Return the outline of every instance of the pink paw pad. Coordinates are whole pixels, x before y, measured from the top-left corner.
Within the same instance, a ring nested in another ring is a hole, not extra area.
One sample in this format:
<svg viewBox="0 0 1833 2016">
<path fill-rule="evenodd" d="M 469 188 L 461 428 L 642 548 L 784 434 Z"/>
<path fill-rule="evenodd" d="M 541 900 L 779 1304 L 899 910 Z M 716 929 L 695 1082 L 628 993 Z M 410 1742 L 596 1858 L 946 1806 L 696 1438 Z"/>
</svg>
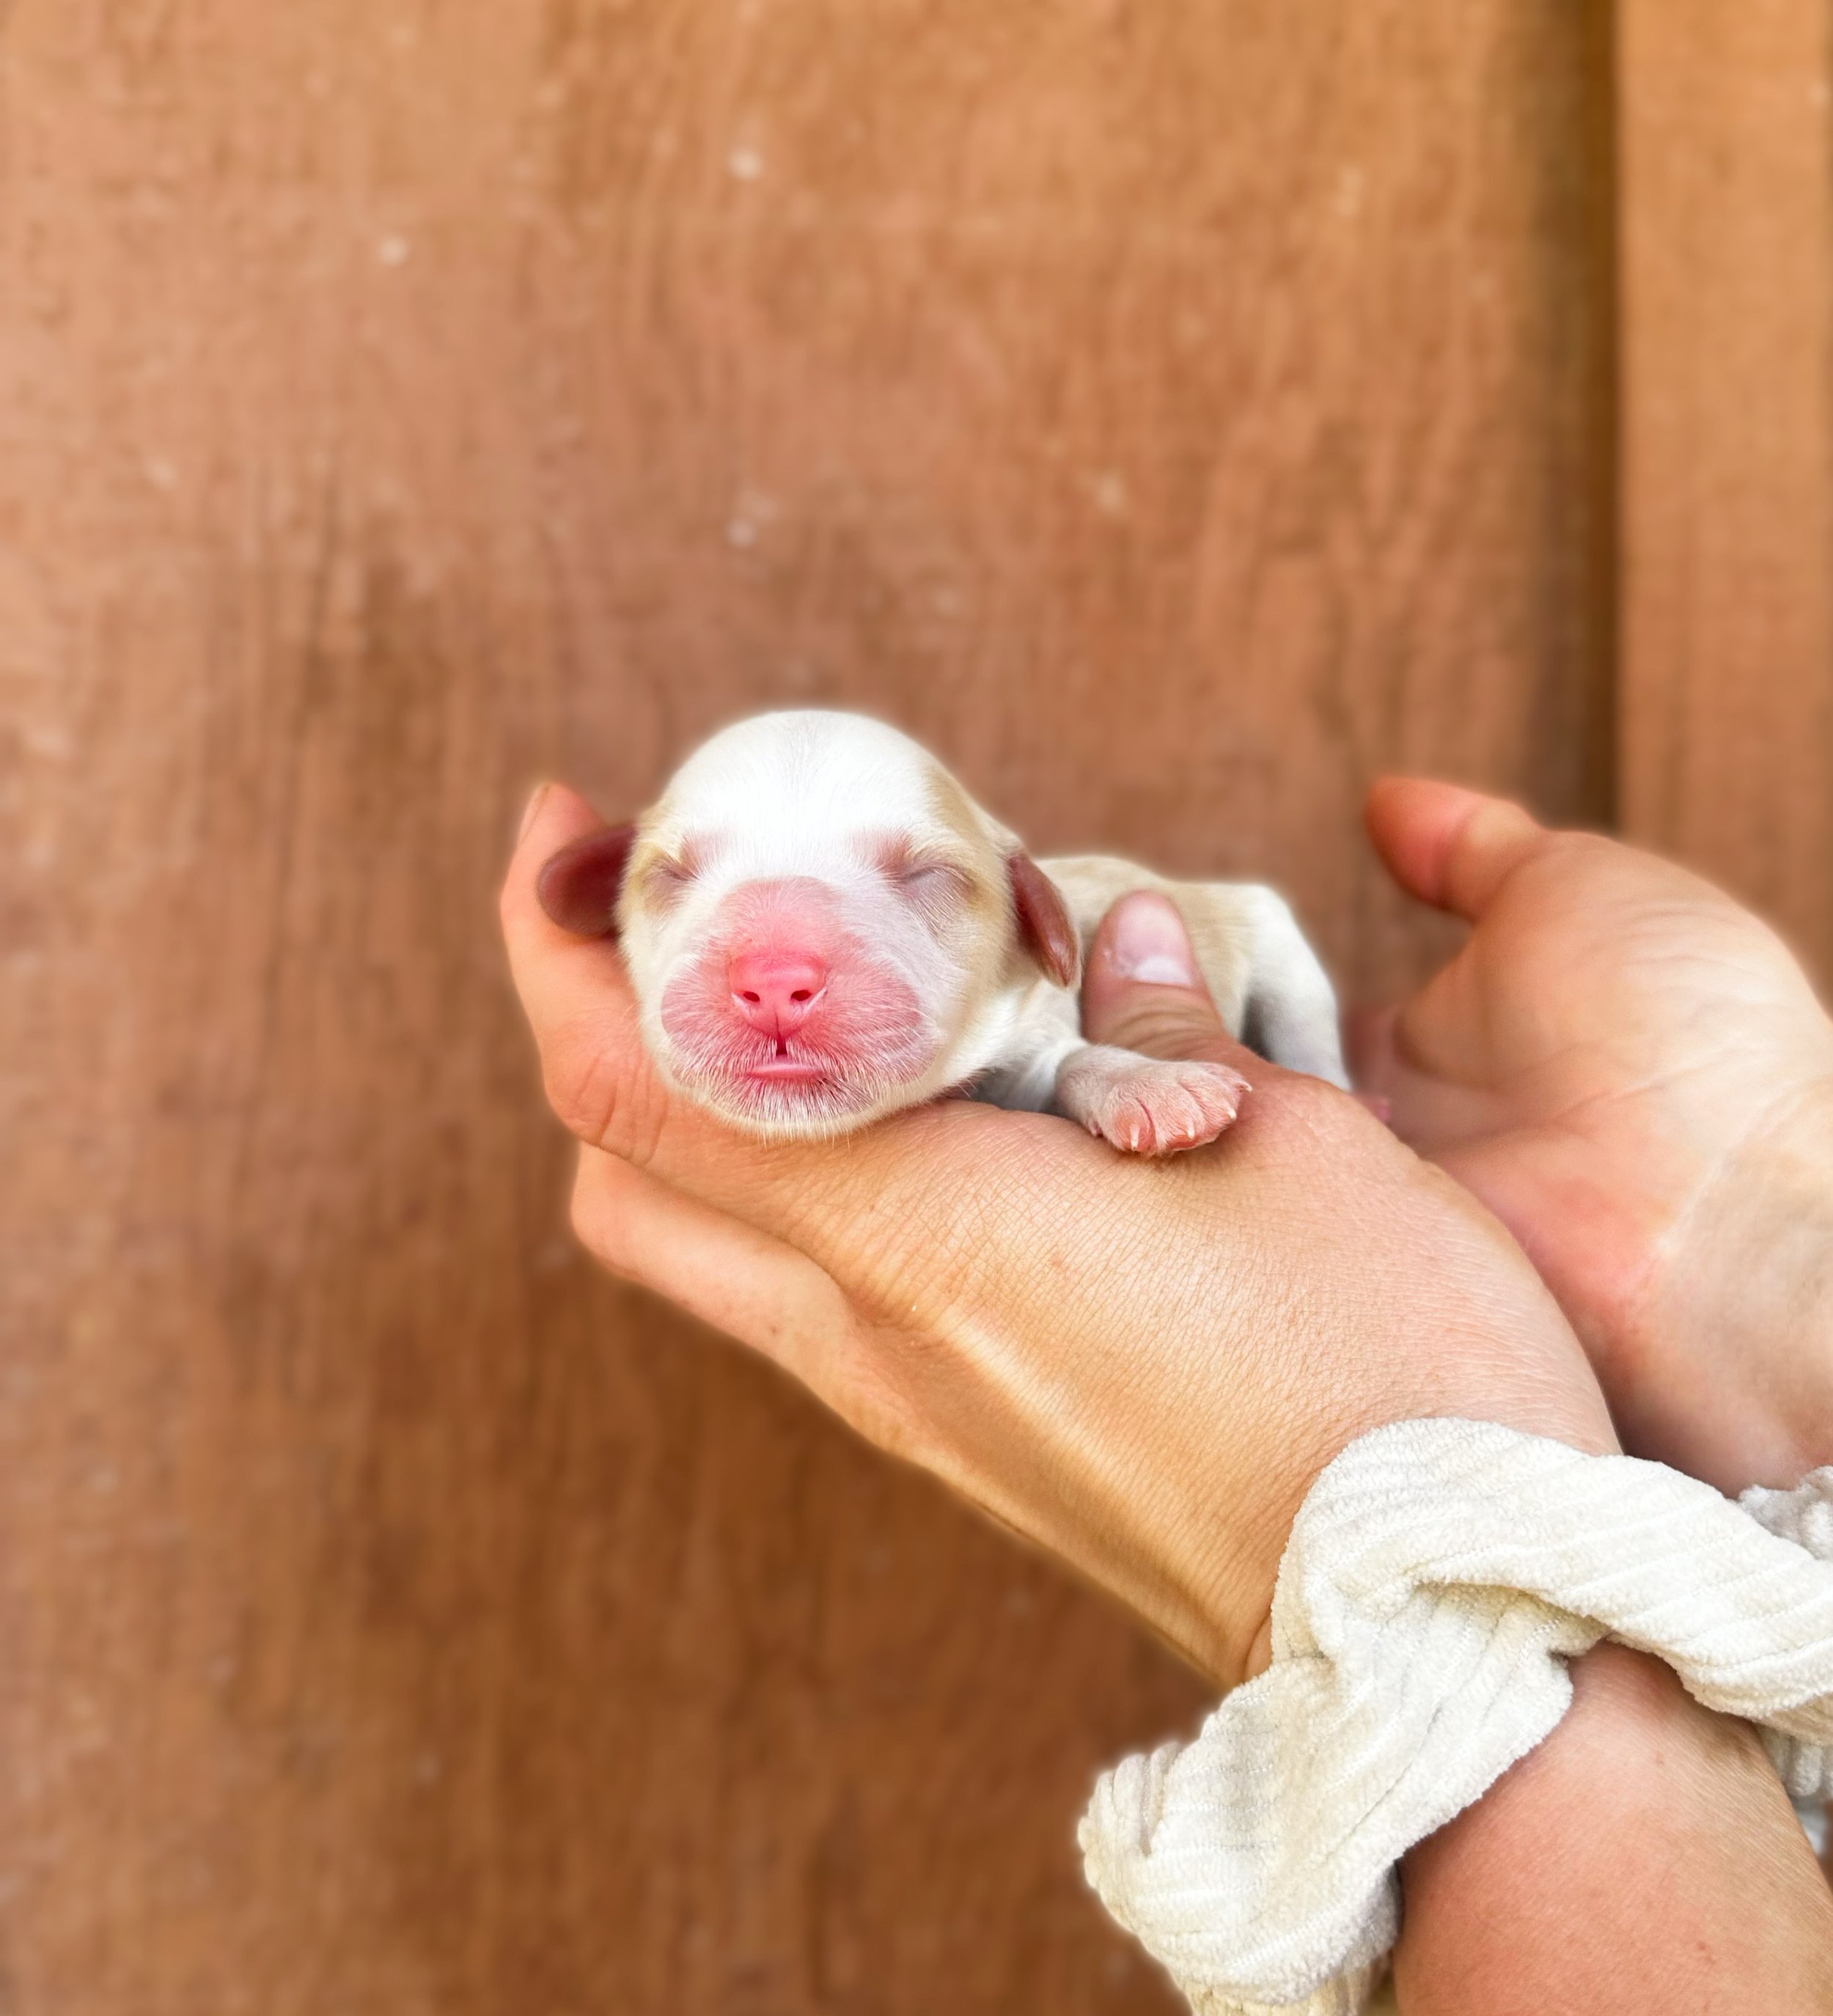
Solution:
<svg viewBox="0 0 1833 2016">
<path fill-rule="evenodd" d="M 1250 1085 L 1238 1072 L 1223 1064 L 1192 1061 L 1161 1061 L 1118 1051 L 1085 1053 L 1066 1065 L 1057 1084 L 1057 1103 L 1061 1110 L 1120 1150 L 1146 1155 L 1161 1155 L 1192 1149 L 1215 1139 L 1234 1120 Z"/>
</svg>

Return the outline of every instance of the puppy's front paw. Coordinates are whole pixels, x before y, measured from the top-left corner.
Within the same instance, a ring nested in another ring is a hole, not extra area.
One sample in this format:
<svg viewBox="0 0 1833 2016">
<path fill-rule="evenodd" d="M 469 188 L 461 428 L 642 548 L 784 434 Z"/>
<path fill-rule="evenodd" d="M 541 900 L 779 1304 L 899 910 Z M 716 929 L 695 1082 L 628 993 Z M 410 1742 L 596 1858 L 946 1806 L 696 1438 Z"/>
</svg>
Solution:
<svg viewBox="0 0 1833 2016">
<path fill-rule="evenodd" d="M 1201 1146 L 1215 1139 L 1233 1121 L 1249 1085 L 1237 1071 L 1219 1064 L 1193 1061 L 1161 1061 L 1108 1046 L 1090 1046 L 1075 1053 L 1064 1065 L 1056 1082 L 1057 1110 L 1122 1150 L 1143 1154 L 1165 1154 Z"/>
</svg>

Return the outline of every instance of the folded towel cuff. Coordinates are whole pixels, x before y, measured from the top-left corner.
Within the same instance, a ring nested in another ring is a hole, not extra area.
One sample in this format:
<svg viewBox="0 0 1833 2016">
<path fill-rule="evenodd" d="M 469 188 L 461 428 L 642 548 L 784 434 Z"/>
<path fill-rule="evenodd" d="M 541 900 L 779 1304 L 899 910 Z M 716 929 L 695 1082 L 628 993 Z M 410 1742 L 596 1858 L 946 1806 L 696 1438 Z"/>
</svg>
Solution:
<svg viewBox="0 0 1833 2016">
<path fill-rule="evenodd" d="M 1572 1699 L 1565 1661 L 1607 1636 L 1663 1659 L 1701 1703 L 1756 1723 L 1791 1793 L 1802 1801 L 1833 1795 L 1833 1468 L 1817 1471 L 1793 1492 L 1750 1491 L 1738 1503 L 1663 1465 L 1594 1455 L 1491 1424 L 1428 1418 L 1389 1425 L 1352 1443 L 1319 1475 L 1301 1507 L 1278 1572 L 1269 1670 L 1230 1694 L 1193 1741 L 1127 1760 L 1100 1780 L 1079 1834 L 1088 1878 L 1107 1909 L 1169 1971 L 1198 2016 L 1356 2016 L 1381 1977 L 1399 1925 L 1399 1861 L 1408 1849 L 1463 1810 L 1558 1726 Z"/>
</svg>

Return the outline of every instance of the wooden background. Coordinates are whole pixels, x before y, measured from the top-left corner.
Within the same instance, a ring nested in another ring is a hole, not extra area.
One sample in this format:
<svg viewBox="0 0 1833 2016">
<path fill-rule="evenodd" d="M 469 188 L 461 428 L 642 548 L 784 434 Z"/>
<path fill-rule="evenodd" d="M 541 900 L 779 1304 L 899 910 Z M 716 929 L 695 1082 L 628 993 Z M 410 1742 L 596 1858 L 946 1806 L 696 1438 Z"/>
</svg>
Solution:
<svg viewBox="0 0 1833 2016">
<path fill-rule="evenodd" d="M 1826 954 L 1832 732 L 1825 21 L 1805 0 L 1626 0 L 1621 14 L 1567 0 L 13 0 L 0 16 L 0 2009 L 8 2016 L 1041 2016 L 1165 2011 L 1169 1998 L 1081 1891 L 1072 1823 L 1100 1764 L 1192 1722 L 1205 1690 L 1120 1616 L 852 1440 L 758 1365 L 592 1273 L 565 1231 L 566 1148 L 545 1115 L 492 928 L 492 890 L 522 794 L 550 773 L 632 808 L 707 728 L 765 701 L 862 704 L 925 736 L 1040 848 L 1088 842 L 1284 884 L 1355 991 L 1403 981 L 1443 943 L 1383 887 L 1358 834 L 1362 786 L 1397 765 L 1506 786 L 1560 818 L 1630 825 L 1705 860 Z"/>
</svg>

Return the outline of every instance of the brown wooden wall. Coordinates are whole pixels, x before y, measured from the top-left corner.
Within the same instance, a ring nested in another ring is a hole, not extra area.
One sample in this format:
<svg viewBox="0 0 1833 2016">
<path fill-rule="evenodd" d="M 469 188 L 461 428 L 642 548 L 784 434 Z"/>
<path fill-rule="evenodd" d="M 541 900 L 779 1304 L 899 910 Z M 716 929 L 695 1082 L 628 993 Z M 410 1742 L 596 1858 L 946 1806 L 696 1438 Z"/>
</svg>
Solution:
<svg viewBox="0 0 1833 2016">
<path fill-rule="evenodd" d="M 1809 953 L 1822 976 L 1833 976 L 1833 6 L 1822 0 L 1619 0 L 1622 535 L 1622 823 L 1628 832 L 1696 862 L 1771 913 Z"/>
<path fill-rule="evenodd" d="M 1626 152 L 1618 57 L 1601 9 L 1521 0 L 15 0 L 0 13 L 0 2008 L 9 2016 L 1059 2016 L 1165 2010 L 1169 1999 L 1081 1892 L 1072 1822 L 1098 1765 L 1194 1717 L 1204 1687 L 1107 1606 L 863 1449 L 756 1363 L 592 1272 L 564 1229 L 567 1150 L 544 1115 L 492 928 L 492 887 L 522 793 L 556 772 L 628 808 L 715 722 L 771 700 L 868 705 L 927 737 L 1039 846 L 1090 842 L 1286 885 L 1354 989 L 1401 981 L 1443 941 L 1384 889 L 1358 837 L 1359 792 L 1385 766 L 1434 769 L 1513 788 L 1559 817 L 1609 822 L 1620 761 L 1640 825 L 1778 895 L 1799 929 L 1824 934 L 1824 862 L 1779 880 L 1711 808 L 1712 735 L 1664 714 L 1675 576 L 1716 608 L 1737 589 L 1696 567 L 1702 506 L 1666 493 L 1697 425 L 1735 455 L 1710 391 L 1712 329 L 1662 290 L 1672 236 L 1624 235 L 1625 167 L 1716 238 L 1725 287 L 1754 285 L 1734 200 L 1699 218 L 1645 97 Z M 1814 517 L 1774 588 L 1778 617 L 1804 734 L 1764 830 L 1826 853 L 1826 543 Z M 1826 259 L 1823 115 L 1764 171 L 1796 192 L 1787 257 Z M 1680 391 L 1679 421 L 1623 395 L 1625 328 Z M 1798 30 L 1766 58 L 1824 108 L 1824 52 Z M 1824 507 L 1827 389 L 1816 380 L 1799 482 Z M 1774 340 L 1799 373 L 1825 347 L 1820 294 Z M 1637 707 L 1619 748 L 1619 621 L 1634 643 Z M 1754 551 L 1767 521 L 1753 449 L 1738 524 Z M 1723 713 L 1709 624 L 1684 676 Z M 1734 65 L 1746 5 L 1658 5 L 1720 20 Z"/>
</svg>

